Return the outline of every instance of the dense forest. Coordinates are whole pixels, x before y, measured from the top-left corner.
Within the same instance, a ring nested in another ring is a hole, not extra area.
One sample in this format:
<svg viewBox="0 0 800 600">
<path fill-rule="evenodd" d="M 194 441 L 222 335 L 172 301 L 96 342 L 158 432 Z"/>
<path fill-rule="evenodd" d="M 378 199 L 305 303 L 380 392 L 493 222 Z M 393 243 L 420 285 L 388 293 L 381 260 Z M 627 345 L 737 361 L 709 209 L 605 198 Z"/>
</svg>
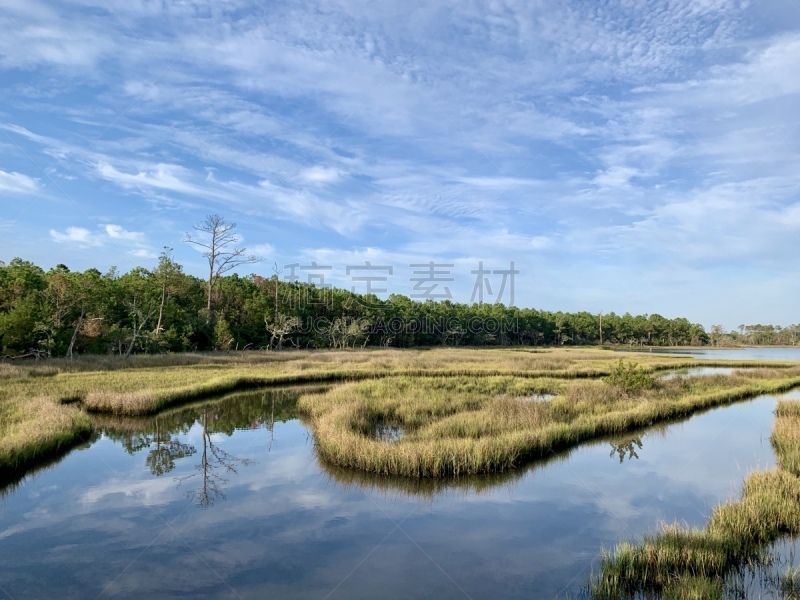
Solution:
<svg viewBox="0 0 800 600">
<path fill-rule="evenodd" d="M 72 357 L 84 353 L 130 354 L 206 350 L 305 348 L 342 348 L 368 346 L 547 345 L 614 344 L 668 346 L 683 345 L 796 344 L 800 327 L 748 325 L 730 333 L 715 325 L 708 335 L 702 326 L 681 318 L 668 319 L 659 315 L 630 315 L 551 312 L 493 304 L 463 304 L 447 301 L 415 301 L 397 294 L 385 300 L 336 288 L 322 288 L 306 283 L 282 281 L 277 274 L 269 277 L 228 274 L 203 280 L 188 274 L 165 251 L 153 269 L 137 268 L 123 274 L 112 268 L 107 274 L 94 269 L 75 273 L 63 264 L 48 271 L 18 258 L 0 266 L 0 354 Z"/>
</svg>

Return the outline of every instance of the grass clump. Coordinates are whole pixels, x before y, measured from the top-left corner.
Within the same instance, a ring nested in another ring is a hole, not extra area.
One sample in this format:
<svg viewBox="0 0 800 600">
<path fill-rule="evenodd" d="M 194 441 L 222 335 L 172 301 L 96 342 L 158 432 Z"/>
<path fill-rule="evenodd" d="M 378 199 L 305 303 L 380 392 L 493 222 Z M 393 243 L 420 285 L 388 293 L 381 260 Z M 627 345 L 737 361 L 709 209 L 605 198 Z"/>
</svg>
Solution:
<svg viewBox="0 0 800 600">
<path fill-rule="evenodd" d="M 771 441 L 777 455 L 779 468 L 773 471 L 755 473 L 746 478 L 741 499 L 719 505 L 713 512 L 704 529 L 688 529 L 676 524 L 666 526 L 656 535 L 644 537 L 643 542 L 621 544 L 611 553 L 604 553 L 601 563 L 601 572 L 590 584 L 591 596 L 596 599 L 625 598 L 644 593 L 659 593 L 666 597 L 696 597 L 687 594 L 706 585 L 708 589 L 720 589 L 715 595 L 697 597 L 722 597 L 722 582 L 727 573 L 755 558 L 765 548 L 782 537 L 800 535 L 800 439 L 800 402 L 782 401 L 778 406 L 776 423 Z"/>
</svg>

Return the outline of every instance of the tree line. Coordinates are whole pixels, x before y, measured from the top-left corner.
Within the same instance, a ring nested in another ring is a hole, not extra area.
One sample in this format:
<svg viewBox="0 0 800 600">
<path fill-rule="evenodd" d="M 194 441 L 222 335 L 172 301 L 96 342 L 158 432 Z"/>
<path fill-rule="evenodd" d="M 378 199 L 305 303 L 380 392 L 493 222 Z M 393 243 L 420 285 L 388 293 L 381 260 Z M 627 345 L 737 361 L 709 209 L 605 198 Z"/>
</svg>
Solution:
<svg viewBox="0 0 800 600">
<path fill-rule="evenodd" d="M 709 334 L 709 343 L 718 347 L 734 347 L 744 345 L 767 345 L 796 346 L 800 340 L 800 324 L 793 324 L 785 327 L 772 325 L 753 324 L 749 325 L 741 324 L 736 329 L 726 332 L 722 325 L 713 325 Z"/>
<path fill-rule="evenodd" d="M 79 353 L 103 353 L 127 355 L 136 352 L 174 352 L 204 350 L 307 348 L 369 346 L 498 345 L 566 345 L 591 344 L 604 343 L 648 345 L 704 345 L 709 341 L 703 327 L 682 318 L 668 319 L 658 315 L 629 315 L 551 312 L 493 304 L 465 304 L 449 302 L 418 302 L 397 294 L 385 300 L 336 288 L 317 288 L 313 284 L 280 281 L 278 277 L 220 275 L 212 289 L 210 310 L 207 282 L 189 274 L 165 252 L 152 270 L 138 267 L 124 274 L 112 269 L 104 274 L 94 268 L 78 273 L 61 264 L 48 271 L 18 257 L 0 269 L 0 349 L 9 356 L 34 351 L 47 355 L 70 357 Z"/>
<path fill-rule="evenodd" d="M 304 348 L 451 346 L 617 344 L 663 346 L 722 344 L 724 336 L 742 343 L 795 343 L 798 330 L 744 326 L 741 332 L 721 333 L 715 328 L 710 337 L 701 325 L 682 318 L 669 319 L 659 315 L 628 315 L 555 312 L 493 304 L 417 301 L 395 293 L 384 300 L 376 296 L 299 282 L 282 281 L 277 273 L 270 276 L 226 274 L 237 266 L 260 261 L 236 246 L 235 225 L 214 214 L 194 228 L 204 236 L 200 239 L 187 235 L 186 242 L 201 245 L 209 264 L 209 276 L 202 280 L 185 272 L 166 247 L 152 269 L 137 267 L 124 274 L 113 268 L 104 274 L 94 268 L 78 273 L 61 264 L 48 271 L 19 257 L 0 265 L 0 350 L 7 356 L 38 355 L 73 357 L 82 353 L 110 354 L 155 353 L 211 350 Z"/>
</svg>

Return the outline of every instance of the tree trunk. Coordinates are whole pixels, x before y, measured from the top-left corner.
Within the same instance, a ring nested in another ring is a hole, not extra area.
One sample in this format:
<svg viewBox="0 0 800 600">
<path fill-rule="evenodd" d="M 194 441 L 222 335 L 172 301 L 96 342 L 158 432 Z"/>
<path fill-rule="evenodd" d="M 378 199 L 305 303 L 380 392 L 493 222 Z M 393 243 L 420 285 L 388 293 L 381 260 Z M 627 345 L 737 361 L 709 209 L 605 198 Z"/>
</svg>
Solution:
<svg viewBox="0 0 800 600">
<path fill-rule="evenodd" d="M 82 310 L 72 336 L 66 355 L 66 359 L 67 358 L 71 360 L 73 357 L 73 351 L 74 345 L 76 341 L 77 336 L 82 326 L 84 317 L 84 311 Z"/>
<path fill-rule="evenodd" d="M 163 311 L 165 303 L 166 297 L 166 281 L 162 287 L 162 294 L 161 303 L 160 303 L 158 320 L 155 332 L 156 337 L 158 337 L 160 333 L 161 329 L 163 315 Z"/>
<path fill-rule="evenodd" d="M 135 344 L 135 342 L 137 338 L 135 331 L 134 332 L 131 342 L 128 347 L 125 353 L 125 357 L 127 357 L 131 354 Z"/>
<path fill-rule="evenodd" d="M 279 310 L 278 303 L 278 276 L 276 273 L 275 284 L 275 291 L 274 314 L 274 322 L 277 323 L 278 319 Z"/>
</svg>

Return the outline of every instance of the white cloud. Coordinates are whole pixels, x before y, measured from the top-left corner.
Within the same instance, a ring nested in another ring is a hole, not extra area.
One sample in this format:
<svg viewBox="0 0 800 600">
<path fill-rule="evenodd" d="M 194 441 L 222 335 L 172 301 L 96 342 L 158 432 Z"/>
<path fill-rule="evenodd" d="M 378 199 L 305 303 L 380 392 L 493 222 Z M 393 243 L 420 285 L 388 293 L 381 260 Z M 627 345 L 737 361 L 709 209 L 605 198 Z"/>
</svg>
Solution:
<svg viewBox="0 0 800 600">
<path fill-rule="evenodd" d="M 250 246 L 247 246 L 247 253 L 255 255 L 260 256 L 268 260 L 276 254 L 276 248 L 270 244 L 263 243 Z"/>
<path fill-rule="evenodd" d="M 98 246 L 103 243 L 103 237 L 92 233 L 87 229 L 80 227 L 67 227 L 65 234 L 52 229 L 49 232 L 52 239 L 58 243 L 72 243 L 77 244 L 83 247 Z"/>
<path fill-rule="evenodd" d="M 146 237 L 142 232 L 129 231 L 119 225 L 110 224 L 102 226 L 101 232 L 95 233 L 83 227 L 69 226 L 63 233 L 53 229 L 49 231 L 52 240 L 58 243 L 69 243 L 78 245 L 82 247 L 99 246 L 103 245 L 110 240 L 123 243 L 142 243 Z M 138 248 L 130 254 L 141 257 L 151 257 L 151 253 L 148 249 Z"/>
<path fill-rule="evenodd" d="M 340 179 L 342 175 L 337 168 L 316 166 L 305 170 L 303 173 L 303 177 L 310 182 L 323 184 L 328 183 L 332 183 Z"/>
<path fill-rule="evenodd" d="M 793 32 L 763 41 L 748 51 L 741 61 L 712 67 L 705 76 L 694 78 L 676 83 L 666 83 L 656 87 L 642 88 L 642 91 L 662 91 L 675 93 L 674 100 L 684 105 L 698 105 L 718 111 L 720 107 L 741 106 L 779 97 L 800 94 L 800 68 L 796 59 L 800 49 L 800 32 Z"/>
<path fill-rule="evenodd" d="M 122 226 L 113 224 L 106 224 L 104 227 L 107 235 L 113 239 L 117 239 L 140 242 L 144 240 L 146 236 L 143 232 L 129 231 L 123 228 Z"/>
<path fill-rule="evenodd" d="M 125 187 L 148 188 L 154 188 L 178 192 L 186 194 L 193 194 L 199 192 L 196 187 L 184 181 L 181 176 L 188 172 L 181 166 L 161 163 L 149 166 L 135 174 L 125 173 L 106 163 L 99 163 L 97 167 L 97 173 L 103 178 Z"/>
<path fill-rule="evenodd" d="M 77 19 L 65 16 L 39 0 L 9 0 L 3 4 L 3 10 L 0 14 L 0 28 L 4 33 L 0 38 L 0 65 L 15 68 L 32 68 L 42 64 L 62 68 L 88 68 L 94 66 L 100 58 L 120 42 L 101 28 L 94 28 L 91 19 Z"/>
<path fill-rule="evenodd" d="M 142 248 L 133 250 L 128 254 L 139 258 L 143 258 L 152 259 L 157 258 L 158 255 L 154 252 L 150 250 Z"/>
<path fill-rule="evenodd" d="M 538 180 L 515 177 L 500 177 L 460 177 L 459 180 L 465 184 L 482 188 L 499 188 L 503 189 L 539 185 L 543 182 Z"/>
<path fill-rule="evenodd" d="M 624 188 L 629 186 L 631 178 L 639 174 L 636 169 L 619 165 L 616 165 L 598 174 L 594 179 L 594 183 L 602 188 Z"/>
<path fill-rule="evenodd" d="M 13 172 L 7 172 L 0 169 L 0 192 L 5 192 L 15 194 L 32 194 L 37 192 L 40 188 L 37 180 L 21 173 Z"/>
</svg>

